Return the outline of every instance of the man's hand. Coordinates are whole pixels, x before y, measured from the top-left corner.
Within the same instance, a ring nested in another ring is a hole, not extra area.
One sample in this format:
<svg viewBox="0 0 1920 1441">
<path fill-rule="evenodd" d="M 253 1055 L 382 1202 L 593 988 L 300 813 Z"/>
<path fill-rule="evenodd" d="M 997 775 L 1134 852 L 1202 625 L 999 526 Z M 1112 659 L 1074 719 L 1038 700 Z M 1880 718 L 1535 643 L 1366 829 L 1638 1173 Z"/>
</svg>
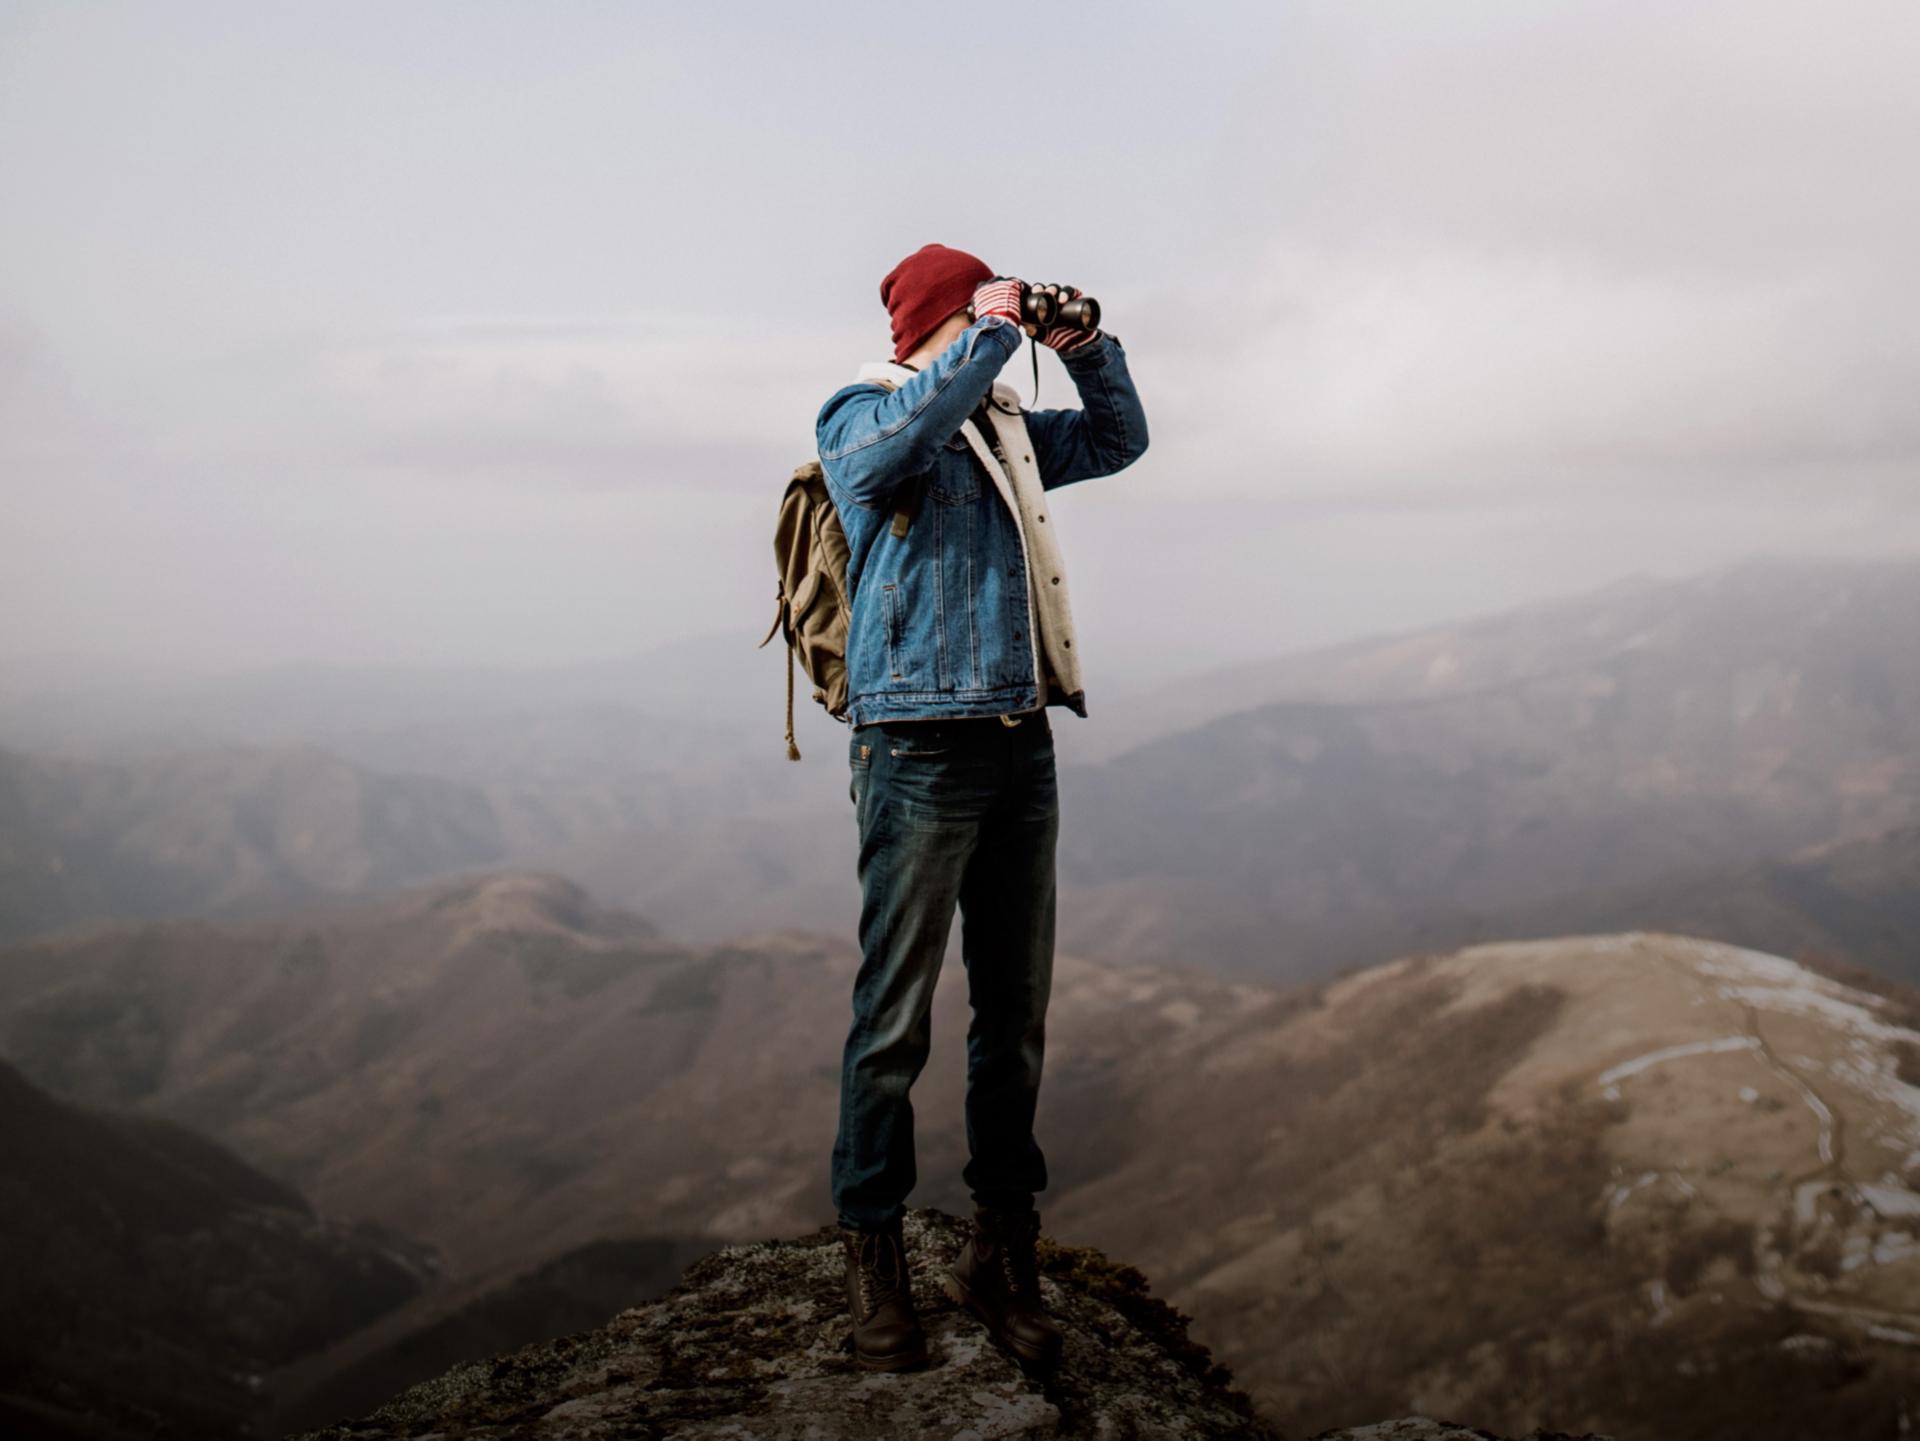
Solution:
<svg viewBox="0 0 1920 1441">
<path fill-rule="evenodd" d="M 972 302 L 972 310 L 975 321 L 990 315 L 1000 316 L 1020 326 L 1026 335 L 1033 336 L 1038 328 L 1025 323 L 1021 306 L 1023 282 L 1015 278 L 997 277 L 976 287 Z"/>
<path fill-rule="evenodd" d="M 1062 354 L 1072 352 L 1092 343 L 1101 332 L 1067 325 L 1054 325 L 1039 335 L 1040 342 Z M 1056 284 L 1049 284 L 1037 288 L 1053 293 L 1060 304 L 1082 297 L 1084 292 L 1078 287 L 1063 287 Z"/>
</svg>

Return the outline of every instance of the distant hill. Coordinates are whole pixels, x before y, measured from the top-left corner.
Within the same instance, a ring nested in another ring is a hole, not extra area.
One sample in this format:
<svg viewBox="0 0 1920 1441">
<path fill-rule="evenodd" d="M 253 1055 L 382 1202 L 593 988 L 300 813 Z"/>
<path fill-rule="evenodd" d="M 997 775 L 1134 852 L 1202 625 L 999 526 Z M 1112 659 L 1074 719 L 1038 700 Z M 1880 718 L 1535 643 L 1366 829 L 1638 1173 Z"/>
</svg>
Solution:
<svg viewBox="0 0 1920 1441">
<path fill-rule="evenodd" d="M 0 1052 L 59 1095 L 166 1116 L 205 1130 L 312 1198 L 326 1213 L 370 1217 L 435 1244 L 449 1279 L 495 1287 L 570 1249 L 612 1236 L 753 1235 L 764 1223 L 818 1216 L 831 1133 L 838 1043 L 857 957 L 841 942 L 779 932 L 724 947 L 690 947 L 662 938 L 645 918 L 604 907 L 561 877 L 511 872 L 426 885 L 376 900 L 245 923 L 174 922 L 81 930 L 0 950 Z"/>
<path fill-rule="evenodd" d="M 1089 726 L 1081 754 L 1090 764 L 1109 760 L 1151 741 L 1195 728 L 1226 715 L 1284 703 L 1354 705 L 1430 699 L 1499 689 L 1520 680 L 1591 670 L 1630 653 L 1705 654 L 1730 641 L 1743 664 L 1775 652 L 1804 655 L 1821 634 L 1853 636 L 1847 651 L 1853 658 L 1877 661 L 1881 646 L 1897 644 L 1920 585 L 1920 557 L 1880 559 L 1754 559 L 1682 579 L 1625 578 L 1608 585 L 1482 615 L 1206 669 L 1127 696 L 1125 706 L 1104 712 L 1099 726 Z"/>
<path fill-rule="evenodd" d="M 373 773 L 309 745 L 273 749 L 229 747 L 115 761 L 80 760 L 0 750 L 0 942 L 97 919 L 237 915 L 409 883 L 500 858 L 498 822 L 479 792 L 435 777 Z"/>
<path fill-rule="evenodd" d="M 837 1116 L 839 1062 L 859 953 L 849 938 L 781 930 L 702 948 L 663 939 L 644 917 L 605 907 L 559 876 L 510 872 L 422 886 L 378 900 L 247 923 L 174 922 L 89 929 L 0 949 L 0 1052 L 59 1095 L 165 1116 L 204 1129 L 335 1214 L 372 1218 L 433 1243 L 448 1279 L 476 1295 L 562 1253 L 607 1237 L 699 1235 L 726 1241 L 808 1226 L 831 1216 L 825 1169 Z M 1174 1027 L 1184 1008 L 1270 994 L 1260 988 L 1124 972 L 1065 954 L 1055 961 L 1051 1077 L 1057 1100 L 1089 1112 L 1062 1140 L 1068 1174 L 1109 1166 L 1104 1072 L 1084 1070 L 1076 1049 L 1120 1032 L 1142 1042 Z M 935 999 L 940 1054 L 915 1093 L 928 1194 L 962 1210 L 965 971 L 954 963 Z"/>
<path fill-rule="evenodd" d="M 1051 1231 L 1136 1258 L 1266 1410 L 1296 1435 L 1408 1408 L 1516 1432 L 1541 1423 L 1638 1441 L 1864 1439 L 1889 1434 L 1920 1377 L 1920 993 L 1889 984 L 1863 991 L 1781 958 L 1681 936 L 1633 933 L 1498 944 L 1412 956 L 1260 1001 L 1187 1009 L 1176 1033 L 1155 1038 L 1114 1022 L 1110 1043 L 1075 1060 L 1101 1074 L 1108 1169 L 1051 1200 Z"/>
<path fill-rule="evenodd" d="M 291 1405 L 366 1404 L 473 1351 L 524 1343 L 658 1292 L 723 1229 L 784 1200 L 772 1169 L 746 1165 L 709 1131 L 714 1105 L 687 1102 L 718 1089 L 733 1025 L 716 1026 L 723 997 L 730 1012 L 756 1004 L 756 955 L 689 950 L 659 939 L 645 919 L 599 908 L 559 877 L 511 874 L 439 883 L 384 899 L 235 924 L 189 921 L 89 928 L 0 951 L 0 1052 L 58 1094 L 204 1128 L 333 1215 L 394 1227 L 435 1247 L 435 1282 L 354 1334 L 336 1333 L 323 1351 L 277 1358 L 265 1388 Z M 732 1222 L 707 1208 L 717 1187 L 743 1206 Z M 817 1169 L 817 1157 L 795 1155 L 794 1182 Z M 793 1113 L 770 1108 L 768 1141 Z M 659 1198 L 678 1191 L 677 1217 Z M 838 987 L 820 988 L 822 1011 Z"/>
<path fill-rule="evenodd" d="M 1100 765 L 1063 769 L 1062 934 L 1075 949 L 1113 958 L 1288 980 L 1423 948 L 1570 929 L 1595 894 L 1625 896 L 1684 875 L 1730 872 L 1777 862 L 1809 845 L 1856 840 L 1920 822 L 1920 563 L 1874 565 L 1750 565 L 1702 580 L 1631 590 L 1306 658 L 1247 680 L 1243 698 L 1290 685 L 1297 697 L 1252 705 L 1128 750 Z M 1615 914 L 1610 925 L 1653 924 L 1657 914 Z"/>
<path fill-rule="evenodd" d="M 1713 937 L 1742 945 L 1845 963 L 1909 985 L 1920 985 L 1920 827 L 1910 826 L 1856 840 L 1823 844 L 1737 870 L 1690 872 L 1648 884 L 1562 897 L 1531 912 L 1517 911 L 1506 924 L 1513 935 L 1549 934 L 1559 930 L 1600 931 L 1640 927 Z"/>
<path fill-rule="evenodd" d="M 1060 928 L 1068 947 L 1109 961 L 1290 982 L 1416 950 L 1529 934 L 1667 925 L 1661 909 L 1593 912 L 1593 903 L 1782 865 L 1807 847 L 1863 841 L 1920 820 L 1920 561 L 1757 562 L 1682 581 L 1639 580 L 1481 618 L 1198 674 L 1112 702 L 1088 721 L 1054 712 L 1063 811 Z M 304 672 L 103 694 L 56 690 L 0 711 L 51 745 L 58 716 L 99 723 L 191 714 L 195 751 L 0 761 L 0 940 L 93 918 L 253 914 L 323 897 L 371 894 L 484 865 L 556 872 L 702 946 L 763 930 L 852 931 L 856 830 L 846 789 L 843 729 L 802 708 L 802 765 L 784 759 L 778 665 L 748 644 L 728 663 L 706 637 L 623 666 L 508 672 Z M 219 724 L 269 751 L 203 749 Z"/>
<path fill-rule="evenodd" d="M 199 1135 L 160 1119 L 81 1109 L 56 1101 L 0 1062 L 0 1145 L 7 1157 L 0 1189 L 0 1235 L 5 1241 L 5 1284 L 0 1286 L 0 1431 L 21 1438 L 174 1437 L 202 1441 L 251 1435 L 266 1411 L 265 1373 L 358 1328 L 413 1296 L 430 1274 L 430 1255 L 400 1237 L 371 1226 L 348 1226 L 320 1219 L 300 1196 Z"/>
</svg>

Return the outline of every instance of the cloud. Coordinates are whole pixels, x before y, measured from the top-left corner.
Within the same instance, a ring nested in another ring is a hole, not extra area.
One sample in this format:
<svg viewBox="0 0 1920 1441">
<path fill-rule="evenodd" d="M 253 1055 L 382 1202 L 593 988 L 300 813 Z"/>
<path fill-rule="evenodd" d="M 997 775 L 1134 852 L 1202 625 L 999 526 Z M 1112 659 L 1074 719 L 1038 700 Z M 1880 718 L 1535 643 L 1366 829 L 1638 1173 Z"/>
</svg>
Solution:
<svg viewBox="0 0 1920 1441">
<path fill-rule="evenodd" d="M 1920 193 L 1900 182 L 1905 137 L 1920 127 L 1920 9 L 1876 2 L 1818 14 L 1783 4 L 1389 4 L 1295 6 L 1274 53 L 1241 79 L 1214 167 L 1222 197 L 1202 262 L 1146 299 L 1131 327 L 1159 401 L 1155 428 L 1201 485 L 1373 500 L 1423 491 L 1469 505 L 1527 486 L 1549 493 L 1773 490 L 1781 504 L 1812 479 L 1882 494 L 1920 458 L 1920 424 L 1908 399 L 1920 383 L 1920 291 L 1910 283 L 1911 255 L 1920 251 Z"/>
<path fill-rule="evenodd" d="M 1171 332 L 1141 346 L 1162 402 L 1156 426 L 1179 431 L 1179 447 L 1199 474 L 1283 476 L 1300 484 L 1401 490 L 1416 482 L 1461 498 L 1523 477 L 1573 484 L 1667 482 L 1678 467 L 1705 477 L 1789 468 L 1910 466 L 1920 455 L 1920 425 L 1907 398 L 1920 389 L 1920 351 L 1906 348 L 1907 333 L 1850 278 L 1829 274 L 1768 282 L 1746 278 L 1682 285 L 1659 275 L 1622 273 L 1551 257 L 1494 260 L 1456 252 L 1406 258 L 1285 249 L 1232 297 L 1217 291 L 1200 313 L 1238 319 L 1207 338 Z"/>
<path fill-rule="evenodd" d="M 823 30 L 797 20 L 706 11 L 694 32 L 615 9 L 472 26 L 454 6 L 425 6 L 397 33 L 369 6 L 147 22 L 138 11 L 44 6 L 0 55 L 0 159 L 20 203 L 0 238 L 1 648 L 59 642 L 329 652 L 544 649 L 671 635 L 682 581 L 760 630 L 771 508 L 825 398 L 887 346 L 876 283 L 894 259 L 930 237 L 1095 289 L 1126 347 L 1153 426 L 1153 450 L 1122 477 L 1063 496 L 1064 522 L 1116 553 L 1184 535 L 1210 611 L 1248 617 L 1247 649 L 1273 613 L 1275 568 L 1296 576 L 1284 603 L 1322 638 L 1471 598 L 1483 604 L 1653 565 L 1675 570 L 1747 550 L 1918 544 L 1919 192 L 1905 182 L 1907 138 L 1920 128 L 1920 6 L 1886 0 L 1815 9 L 1772 1 L 1305 0 L 1284 6 L 1108 7 L 1083 38 L 1088 85 L 994 90 L 963 127 L 903 120 L 897 79 L 981 17 Z M 1112 572 L 1112 625 L 1137 632 L 1154 620 L 1129 567 Z M 1074 404 L 1066 372 L 1045 355 L 1039 405 Z M 1028 397 L 1027 355 L 1001 373 Z"/>
<path fill-rule="evenodd" d="M 1292 23 L 1265 62 L 1241 80 L 1225 149 L 1236 220 L 1258 220 L 1251 233 L 1370 249 L 1464 249 L 1495 254 L 1558 253 L 1628 269 L 1711 277 L 1745 269 L 1768 274 L 1815 258 L 1884 265 L 1911 253 L 1920 200 L 1894 180 L 1919 107 L 1910 78 L 1920 53 L 1920 11 L 1900 0 L 1868 0 L 1824 12 L 1777 0 L 1705 0 L 1679 7 L 1656 0 L 1547 5 L 1519 1 L 1432 6 L 1412 0 L 1383 0 L 1364 6 L 1324 3 L 1291 8 Z"/>
<path fill-rule="evenodd" d="M 760 488 L 811 453 L 813 416 L 829 391 L 850 379 L 855 358 L 872 344 L 862 333 L 741 335 L 711 317 L 664 314 L 645 317 L 516 316 L 426 319 L 373 332 L 287 336 L 238 349 L 186 378 L 154 412 L 154 450 L 267 485 L 305 485 L 326 474 L 378 475 L 393 485 L 457 480 L 540 493 L 577 488 L 644 490 Z"/>
</svg>

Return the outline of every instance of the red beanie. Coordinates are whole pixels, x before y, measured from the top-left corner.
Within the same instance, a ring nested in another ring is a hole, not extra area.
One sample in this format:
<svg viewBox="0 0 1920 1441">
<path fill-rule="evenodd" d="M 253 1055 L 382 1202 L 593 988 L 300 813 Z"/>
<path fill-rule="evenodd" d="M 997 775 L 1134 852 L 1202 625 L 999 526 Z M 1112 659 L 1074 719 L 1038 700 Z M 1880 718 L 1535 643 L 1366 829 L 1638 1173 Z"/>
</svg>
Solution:
<svg viewBox="0 0 1920 1441">
<path fill-rule="evenodd" d="M 993 278 L 994 272 L 975 256 L 930 242 L 900 262 L 881 282 L 880 295 L 891 316 L 895 363 L 905 359 L 935 329 L 952 314 L 970 304 L 976 286 Z"/>
</svg>

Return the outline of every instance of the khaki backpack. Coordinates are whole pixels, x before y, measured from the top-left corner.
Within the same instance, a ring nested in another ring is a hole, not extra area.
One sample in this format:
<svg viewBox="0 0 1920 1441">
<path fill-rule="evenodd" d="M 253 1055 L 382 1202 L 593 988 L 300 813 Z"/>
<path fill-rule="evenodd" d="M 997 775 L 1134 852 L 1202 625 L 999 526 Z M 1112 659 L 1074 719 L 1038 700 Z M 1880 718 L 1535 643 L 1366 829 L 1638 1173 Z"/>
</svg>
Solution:
<svg viewBox="0 0 1920 1441">
<path fill-rule="evenodd" d="M 788 760 L 801 760 L 794 729 L 794 665 L 796 658 L 813 684 L 813 697 L 837 719 L 843 719 L 849 701 L 846 657 L 850 604 L 845 575 L 850 548 L 817 457 L 797 467 L 785 488 L 773 540 L 778 582 L 775 619 L 757 648 L 763 647 L 780 631 L 788 642 L 787 663 L 786 742 Z M 920 486 L 909 486 L 891 526 L 894 536 L 905 536 L 918 503 Z M 873 382 L 891 390 L 895 387 L 884 379 Z"/>
</svg>

